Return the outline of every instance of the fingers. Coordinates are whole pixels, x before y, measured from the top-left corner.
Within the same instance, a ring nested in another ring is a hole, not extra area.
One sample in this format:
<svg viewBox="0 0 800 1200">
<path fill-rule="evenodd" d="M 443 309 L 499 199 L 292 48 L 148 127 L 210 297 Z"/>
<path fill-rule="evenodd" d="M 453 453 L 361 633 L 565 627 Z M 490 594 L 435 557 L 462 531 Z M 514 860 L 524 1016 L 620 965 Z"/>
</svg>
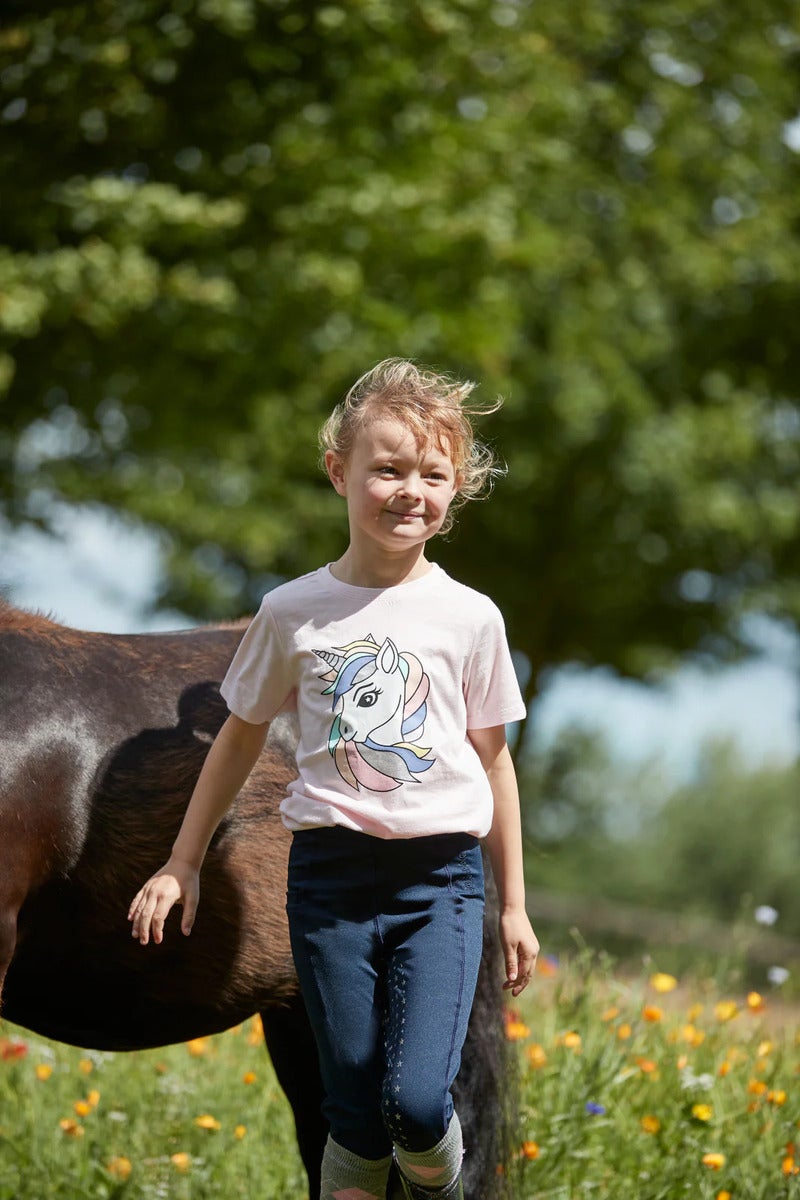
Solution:
<svg viewBox="0 0 800 1200">
<path fill-rule="evenodd" d="M 188 936 L 191 932 L 193 926 L 198 904 L 199 897 L 196 891 L 188 892 L 184 900 L 182 921 L 181 922 L 181 929 L 184 935 Z"/>
<path fill-rule="evenodd" d="M 531 929 L 529 934 L 513 939 L 504 946 L 506 969 L 506 979 L 503 985 L 503 990 L 511 990 L 513 997 L 518 996 L 529 984 L 533 976 L 539 949 L 539 943 Z"/>
<path fill-rule="evenodd" d="M 132 923 L 131 936 L 142 945 L 148 945 L 151 936 L 155 944 L 162 943 L 164 922 L 175 902 L 180 899 L 180 887 L 173 877 L 160 875 L 152 878 L 137 894 L 129 909 L 128 918 Z"/>
</svg>

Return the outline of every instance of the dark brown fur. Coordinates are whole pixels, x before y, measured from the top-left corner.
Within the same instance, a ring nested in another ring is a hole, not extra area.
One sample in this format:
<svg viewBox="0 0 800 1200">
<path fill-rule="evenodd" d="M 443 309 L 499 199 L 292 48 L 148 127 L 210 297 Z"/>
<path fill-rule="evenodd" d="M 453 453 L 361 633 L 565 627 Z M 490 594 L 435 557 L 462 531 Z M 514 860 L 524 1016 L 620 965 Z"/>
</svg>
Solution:
<svg viewBox="0 0 800 1200">
<path fill-rule="evenodd" d="M 201 903 L 191 938 L 180 934 L 178 913 L 170 915 L 163 945 L 142 947 L 131 939 L 126 906 L 145 879 L 166 860 L 208 747 L 228 713 L 217 688 L 243 632 L 243 626 L 197 629 L 173 634 L 113 635 L 82 633 L 0 603 L 0 979 L 4 1016 L 44 1035 L 87 1047 L 133 1050 L 216 1032 L 260 1011 L 273 1063 L 294 1110 L 300 1148 L 314 1195 L 319 1185 L 319 1161 L 326 1131 L 320 1113 L 321 1089 L 314 1047 L 292 964 L 284 907 L 288 836 L 277 810 L 294 771 L 292 730 L 284 717 L 273 724 L 265 751 L 211 844 L 201 875 Z M 502 1155 L 504 1057 L 494 935 L 491 931 L 457 1100 L 470 1153 L 467 1180 L 472 1198 L 497 1195 L 495 1165 Z"/>
</svg>

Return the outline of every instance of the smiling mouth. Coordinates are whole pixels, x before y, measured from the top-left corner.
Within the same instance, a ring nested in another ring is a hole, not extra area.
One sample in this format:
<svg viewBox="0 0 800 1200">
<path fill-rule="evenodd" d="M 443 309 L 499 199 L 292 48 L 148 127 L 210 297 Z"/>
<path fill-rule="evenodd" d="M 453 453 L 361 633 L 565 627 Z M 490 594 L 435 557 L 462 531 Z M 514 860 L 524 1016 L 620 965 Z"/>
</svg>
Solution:
<svg viewBox="0 0 800 1200">
<path fill-rule="evenodd" d="M 421 519 L 425 515 L 422 513 L 408 512 L 398 512 L 394 510 L 385 510 L 390 514 L 401 520 L 414 520 Z"/>
</svg>

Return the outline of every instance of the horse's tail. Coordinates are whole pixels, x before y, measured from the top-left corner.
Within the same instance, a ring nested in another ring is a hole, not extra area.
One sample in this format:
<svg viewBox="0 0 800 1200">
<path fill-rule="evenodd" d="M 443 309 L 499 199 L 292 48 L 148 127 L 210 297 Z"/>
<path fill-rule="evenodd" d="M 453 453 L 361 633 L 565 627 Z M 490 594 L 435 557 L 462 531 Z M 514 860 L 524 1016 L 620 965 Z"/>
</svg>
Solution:
<svg viewBox="0 0 800 1200">
<path fill-rule="evenodd" d="M 497 933 L 498 903 L 487 862 L 487 882 L 483 956 L 462 1064 L 454 1090 L 455 1103 L 463 1129 L 465 1146 L 464 1177 L 466 1195 L 484 1200 L 503 1200 L 510 1196 L 509 1185 L 514 1152 L 519 1142 L 519 1081 L 518 1058 L 506 1037 L 502 981 L 505 975 L 503 957 Z"/>
</svg>

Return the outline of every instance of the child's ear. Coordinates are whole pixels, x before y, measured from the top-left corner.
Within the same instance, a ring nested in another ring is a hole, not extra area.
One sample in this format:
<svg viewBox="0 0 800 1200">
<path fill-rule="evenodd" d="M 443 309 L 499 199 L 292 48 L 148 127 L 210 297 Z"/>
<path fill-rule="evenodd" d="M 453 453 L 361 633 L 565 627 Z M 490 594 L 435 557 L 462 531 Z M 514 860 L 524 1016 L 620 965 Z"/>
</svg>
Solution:
<svg viewBox="0 0 800 1200">
<path fill-rule="evenodd" d="M 465 477 L 464 473 L 457 470 L 455 474 L 454 487 L 454 495 L 460 491 L 464 483 Z"/>
<path fill-rule="evenodd" d="M 326 470 L 329 478 L 333 486 L 339 495 L 346 496 L 345 466 L 343 460 L 334 450 L 326 450 L 324 459 Z"/>
</svg>

